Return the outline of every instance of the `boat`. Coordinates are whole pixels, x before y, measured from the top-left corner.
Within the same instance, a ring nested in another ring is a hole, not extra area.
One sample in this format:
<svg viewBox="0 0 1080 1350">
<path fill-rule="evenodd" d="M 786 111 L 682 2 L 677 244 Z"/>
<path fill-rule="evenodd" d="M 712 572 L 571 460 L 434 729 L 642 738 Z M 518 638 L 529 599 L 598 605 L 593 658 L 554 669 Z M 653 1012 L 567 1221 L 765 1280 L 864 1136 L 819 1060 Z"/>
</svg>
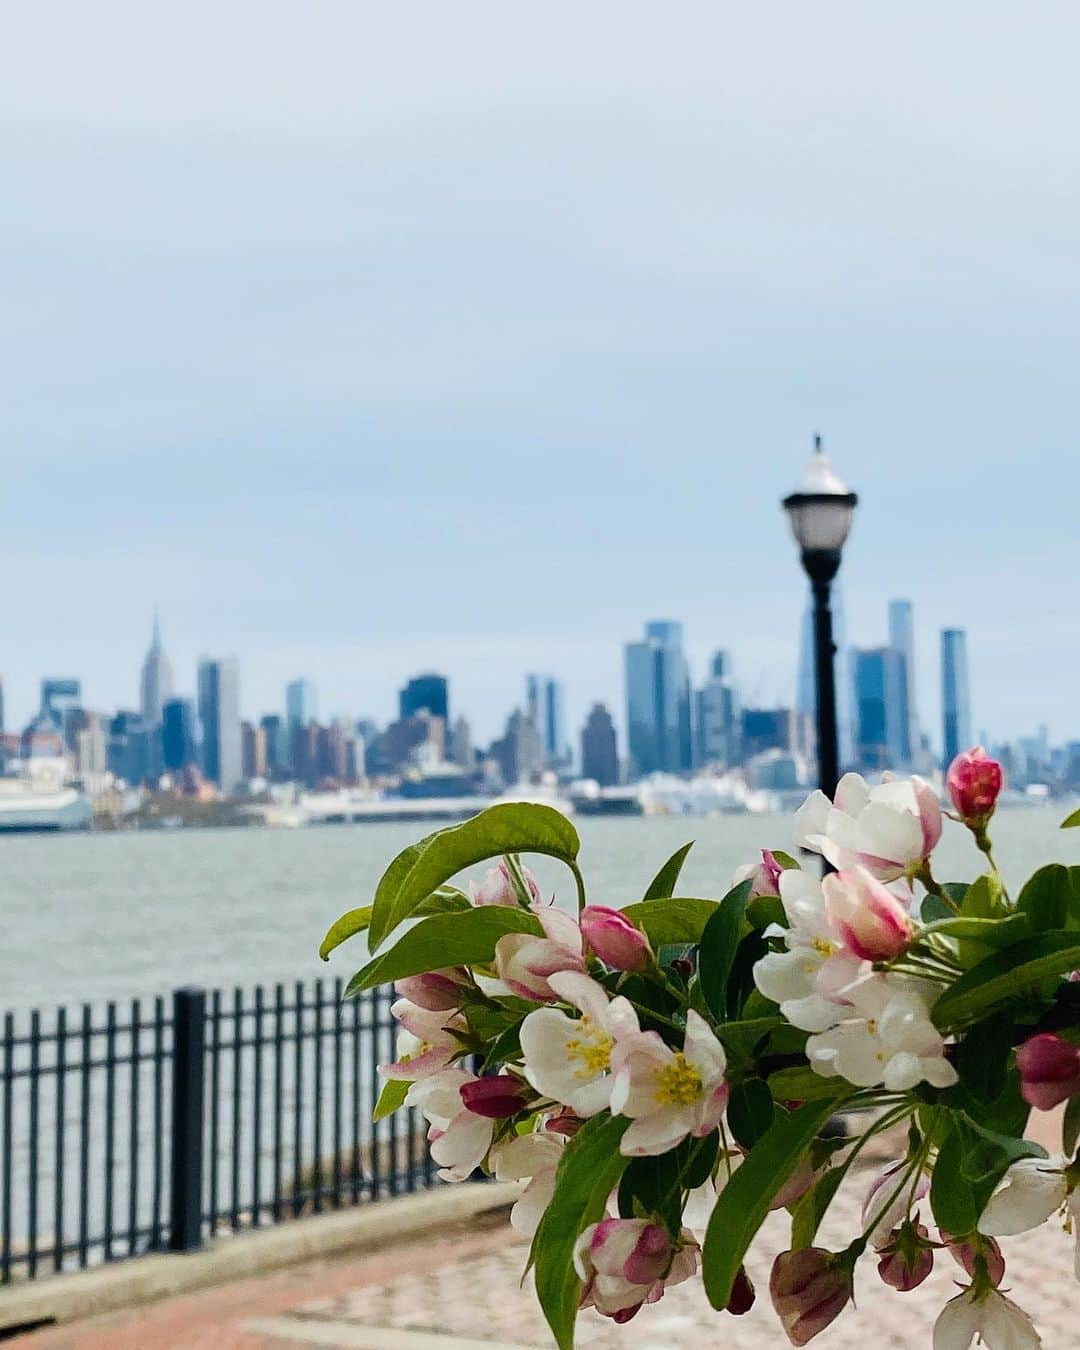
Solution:
<svg viewBox="0 0 1080 1350">
<path fill-rule="evenodd" d="M 0 777 L 0 832 L 53 832 L 88 828 L 93 815 L 93 809 L 89 799 L 73 787 L 21 777 Z"/>
</svg>

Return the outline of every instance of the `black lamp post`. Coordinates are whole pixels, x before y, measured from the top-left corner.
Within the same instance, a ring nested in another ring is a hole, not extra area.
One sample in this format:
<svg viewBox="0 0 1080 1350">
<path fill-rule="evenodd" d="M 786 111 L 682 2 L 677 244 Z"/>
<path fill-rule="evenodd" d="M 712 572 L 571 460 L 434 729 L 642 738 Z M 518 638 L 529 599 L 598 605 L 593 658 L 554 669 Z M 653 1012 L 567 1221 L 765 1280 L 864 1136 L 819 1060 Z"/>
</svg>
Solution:
<svg viewBox="0 0 1080 1350">
<path fill-rule="evenodd" d="M 832 624 L 831 587 L 840 565 L 842 550 L 850 531 L 857 498 L 837 477 L 823 451 L 820 436 L 814 436 L 814 450 L 798 490 L 783 500 L 805 569 L 810 579 L 814 602 L 817 743 L 819 787 L 832 799 L 839 777 L 839 756 L 835 678 L 835 647 Z"/>
</svg>

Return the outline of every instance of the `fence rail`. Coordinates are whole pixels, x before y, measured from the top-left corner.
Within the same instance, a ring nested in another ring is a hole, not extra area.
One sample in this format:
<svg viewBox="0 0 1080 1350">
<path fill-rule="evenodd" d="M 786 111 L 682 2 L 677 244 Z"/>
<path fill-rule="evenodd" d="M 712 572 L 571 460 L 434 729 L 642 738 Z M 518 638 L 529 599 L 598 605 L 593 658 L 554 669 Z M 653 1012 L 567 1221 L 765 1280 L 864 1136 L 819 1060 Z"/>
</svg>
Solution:
<svg viewBox="0 0 1080 1350">
<path fill-rule="evenodd" d="M 371 1119 L 380 1088 L 375 1065 L 394 1056 L 395 1024 L 389 1014 L 391 991 L 379 988 L 343 1004 L 341 980 L 243 991 L 177 990 L 171 998 L 82 1007 L 73 1015 L 61 1007 L 47 1021 L 39 1011 L 5 1015 L 0 1050 L 0 1284 L 162 1249 L 189 1250 L 217 1231 L 255 1227 L 435 1184 L 418 1113 L 403 1111 L 375 1126 Z"/>
</svg>

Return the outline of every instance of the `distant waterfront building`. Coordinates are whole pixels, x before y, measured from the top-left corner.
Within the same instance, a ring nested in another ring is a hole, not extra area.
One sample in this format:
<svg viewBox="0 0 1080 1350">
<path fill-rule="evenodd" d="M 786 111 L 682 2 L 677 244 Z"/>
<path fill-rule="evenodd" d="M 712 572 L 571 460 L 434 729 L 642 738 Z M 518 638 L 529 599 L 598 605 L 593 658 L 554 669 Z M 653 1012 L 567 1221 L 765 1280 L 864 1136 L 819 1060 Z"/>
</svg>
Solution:
<svg viewBox="0 0 1080 1350">
<path fill-rule="evenodd" d="M 448 681 L 445 677 L 435 673 L 423 673 L 409 680 L 399 693 L 399 718 L 404 720 L 426 710 L 432 717 L 441 718 L 445 726 L 449 726 L 449 708 Z"/>
<path fill-rule="evenodd" d="M 595 780 L 601 787 L 618 785 L 619 773 L 616 730 L 611 716 L 603 703 L 595 703 L 590 712 L 581 733 L 581 777 Z"/>
<path fill-rule="evenodd" d="M 349 725 L 337 719 L 328 726 L 319 728 L 319 737 L 317 751 L 318 780 L 329 779 L 342 784 L 348 781 L 353 775 L 350 771 L 350 750 L 351 738 Z"/>
<path fill-rule="evenodd" d="M 677 773 L 689 771 L 692 764 L 691 702 L 688 667 L 682 644 L 682 624 L 668 620 L 656 620 L 646 623 L 644 641 L 628 643 L 625 648 L 625 664 L 629 752 L 635 774 L 644 775 L 658 771 Z"/>
<path fill-rule="evenodd" d="M 178 774 L 198 763 L 198 728 L 195 707 L 191 698 L 171 698 L 165 701 L 162 711 L 162 756 L 164 767 L 171 774 Z"/>
<path fill-rule="evenodd" d="M 543 769 L 543 755 L 539 735 L 531 718 L 519 709 L 515 709 L 509 716 L 503 738 L 492 745 L 492 753 L 498 764 L 502 780 L 508 786 L 531 782 Z"/>
<path fill-rule="evenodd" d="M 84 776 L 104 775 L 108 768 L 108 747 L 103 719 L 98 713 L 78 708 L 69 715 L 74 741 L 74 766 L 77 773 Z"/>
<path fill-rule="evenodd" d="M 151 643 L 143 663 L 141 675 L 141 713 L 144 724 L 149 729 L 159 728 L 162 724 L 164 703 L 173 695 L 173 676 L 171 664 L 162 644 L 158 617 L 155 612 Z"/>
<path fill-rule="evenodd" d="M 564 692 L 562 684 L 551 676 L 542 674 L 528 674 L 526 678 L 526 710 L 538 732 L 545 766 L 555 768 L 563 766 L 568 759 L 564 717 Z"/>
<path fill-rule="evenodd" d="M 290 762 L 287 723 L 280 714 L 268 714 L 261 717 L 260 724 L 265 740 L 267 772 L 271 778 L 283 778 L 287 776 Z"/>
<path fill-rule="evenodd" d="M 772 750 L 795 752 L 800 749 L 802 738 L 800 731 L 802 720 L 793 708 L 744 708 L 741 714 L 741 758 L 745 761 Z"/>
<path fill-rule="evenodd" d="M 41 680 L 41 703 L 36 730 L 43 734 L 47 732 L 50 725 L 61 737 L 66 748 L 73 749 L 73 733 L 70 728 L 71 714 L 81 707 L 81 685 L 79 679 L 63 677 L 49 677 Z"/>
<path fill-rule="evenodd" d="M 310 680 L 299 678 L 286 685 L 286 718 L 290 733 L 297 727 L 305 727 L 317 720 L 316 695 L 315 686 Z"/>
<path fill-rule="evenodd" d="M 910 601 L 903 599 L 891 600 L 888 607 L 889 629 L 889 646 L 899 655 L 900 665 L 898 673 L 898 707 L 896 715 L 899 725 L 899 739 L 900 761 L 894 767 L 911 766 L 919 756 L 921 740 L 916 701 L 913 608 Z"/>
<path fill-rule="evenodd" d="M 962 629 L 944 629 L 941 634 L 941 655 L 944 768 L 948 766 L 959 752 L 972 746 L 972 734 L 966 631 Z"/>
<path fill-rule="evenodd" d="M 741 762 L 740 733 L 740 714 L 738 694 L 730 678 L 731 663 L 727 652 L 717 651 L 712 658 L 709 678 L 696 696 L 695 739 L 695 762 L 698 766 L 713 765 L 731 767 Z"/>
<path fill-rule="evenodd" d="M 852 649 L 852 667 L 856 713 L 855 744 L 855 761 L 860 769 L 870 771 L 896 770 L 911 761 L 904 754 L 905 743 L 904 701 L 902 690 L 905 666 L 902 653 L 892 646 L 869 649 Z"/>
<path fill-rule="evenodd" d="M 237 663 L 234 658 L 210 659 L 203 658 L 198 666 L 198 708 L 202 734 L 202 770 L 206 778 L 216 783 L 224 794 L 231 795 L 243 778 L 241 727 Z"/>
<path fill-rule="evenodd" d="M 132 786 L 141 784 L 151 772 L 150 757 L 150 735 L 142 719 L 141 713 L 133 710 L 120 710 L 109 720 L 106 756 L 108 771 Z"/>
<path fill-rule="evenodd" d="M 433 761 L 440 761 L 445 758 L 446 731 L 443 719 L 433 715 L 425 708 L 412 715 L 390 724 L 366 749 L 367 773 L 382 774 L 394 774 L 411 764 L 418 756 Z"/>
<path fill-rule="evenodd" d="M 265 778 L 267 774 L 267 759 L 266 734 L 263 726 L 244 721 L 241 725 L 243 779 L 248 781 Z"/>
<path fill-rule="evenodd" d="M 475 754 L 470 723 L 464 716 L 459 716 L 455 721 L 448 737 L 447 758 L 467 772 L 471 772 L 475 767 Z"/>
</svg>

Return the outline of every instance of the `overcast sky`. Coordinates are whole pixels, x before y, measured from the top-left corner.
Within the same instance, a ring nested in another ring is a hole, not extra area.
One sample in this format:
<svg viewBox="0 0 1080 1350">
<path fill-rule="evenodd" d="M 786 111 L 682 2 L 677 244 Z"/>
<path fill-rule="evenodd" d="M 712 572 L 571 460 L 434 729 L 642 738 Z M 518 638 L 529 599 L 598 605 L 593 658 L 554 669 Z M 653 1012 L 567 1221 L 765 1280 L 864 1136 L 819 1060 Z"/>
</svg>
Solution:
<svg viewBox="0 0 1080 1350">
<path fill-rule="evenodd" d="M 0 142 L 6 183 L 0 221 L 0 574 L 8 725 L 22 725 L 42 674 L 80 674 L 89 706 L 132 704 L 155 602 L 182 689 L 191 691 L 199 652 L 238 654 L 246 714 L 280 706 L 284 680 L 305 673 L 318 683 L 320 713 L 390 715 L 401 678 L 431 665 L 452 676 L 452 700 L 490 737 L 520 694 L 525 669 L 549 669 L 567 680 L 573 731 L 594 697 L 622 707 L 621 644 L 654 615 L 683 618 L 697 674 L 713 647 L 730 647 L 748 700 L 791 701 L 803 581 L 776 501 L 798 478 L 815 429 L 863 501 L 844 567 L 849 640 L 869 646 L 884 639 L 889 597 L 915 602 L 921 706 L 938 742 L 938 629 L 968 626 L 976 727 L 1011 736 L 1047 721 L 1055 738 L 1080 737 L 1077 344 L 1080 327 L 1080 13 L 1074 5 L 794 3 L 336 3 L 45 3 L 8 7 L 0 51 Z"/>
</svg>

